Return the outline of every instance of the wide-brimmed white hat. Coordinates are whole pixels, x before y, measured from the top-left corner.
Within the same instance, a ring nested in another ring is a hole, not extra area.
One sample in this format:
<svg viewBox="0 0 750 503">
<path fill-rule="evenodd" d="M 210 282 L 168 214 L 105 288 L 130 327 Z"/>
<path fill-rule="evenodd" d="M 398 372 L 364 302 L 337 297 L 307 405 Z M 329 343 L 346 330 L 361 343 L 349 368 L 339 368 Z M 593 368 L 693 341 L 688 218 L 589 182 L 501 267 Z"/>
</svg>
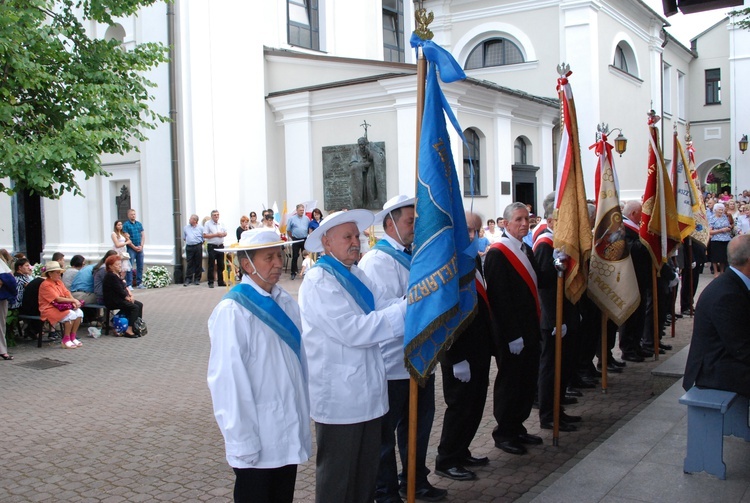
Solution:
<svg viewBox="0 0 750 503">
<path fill-rule="evenodd" d="M 321 240 L 324 235 L 332 228 L 345 223 L 355 223 L 360 232 L 373 225 L 374 217 L 370 211 L 363 209 L 354 209 L 356 210 L 342 211 L 332 213 L 322 220 L 317 229 L 308 236 L 304 247 L 311 252 L 324 252 Z"/>
<path fill-rule="evenodd" d="M 410 206 L 414 206 L 416 201 L 416 197 L 409 197 L 405 195 L 397 195 L 387 201 L 383 206 L 383 210 L 375 215 L 374 222 L 375 226 L 381 224 L 385 218 L 390 212 L 403 207 Z"/>
<path fill-rule="evenodd" d="M 47 277 L 47 273 L 57 271 L 61 272 L 61 273 L 65 271 L 65 268 L 60 265 L 58 261 L 48 261 L 41 270 L 41 276 Z"/>
<path fill-rule="evenodd" d="M 262 249 L 280 246 L 290 245 L 298 241 L 284 241 L 276 232 L 262 228 L 246 230 L 241 235 L 239 243 L 230 246 L 230 247 L 214 250 L 220 252 L 233 253 L 239 251 L 244 251 Z"/>
</svg>

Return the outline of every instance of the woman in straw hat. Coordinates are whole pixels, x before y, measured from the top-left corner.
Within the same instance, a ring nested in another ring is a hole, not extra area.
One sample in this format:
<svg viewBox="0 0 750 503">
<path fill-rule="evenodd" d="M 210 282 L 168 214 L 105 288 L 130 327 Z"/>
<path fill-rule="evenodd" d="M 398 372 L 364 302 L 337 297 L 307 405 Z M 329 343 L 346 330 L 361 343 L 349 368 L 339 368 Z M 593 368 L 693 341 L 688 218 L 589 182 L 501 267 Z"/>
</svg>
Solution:
<svg viewBox="0 0 750 503">
<path fill-rule="evenodd" d="M 56 261 L 48 261 L 42 269 L 41 275 L 46 278 L 39 287 L 39 308 L 42 321 L 47 321 L 53 326 L 61 322 L 63 326 L 63 337 L 61 344 L 64 349 L 74 349 L 83 345 L 76 337 L 77 330 L 83 318 L 80 301 L 74 298 L 70 292 L 64 285 L 61 278 L 64 268 Z"/>
<path fill-rule="evenodd" d="M 211 347 L 207 379 L 213 402 L 214 415 L 225 440 L 226 459 L 236 474 L 234 501 L 260 501 L 293 502 L 297 465 L 309 459 L 311 452 L 311 440 L 306 355 L 301 340 L 301 322 L 299 308 L 291 296 L 277 285 L 282 273 L 284 253 L 282 247 L 293 243 L 282 241 L 277 233 L 267 228 L 245 230 L 237 247 L 216 250 L 236 253 L 243 280 L 226 294 L 214 310 L 208 322 Z"/>
</svg>

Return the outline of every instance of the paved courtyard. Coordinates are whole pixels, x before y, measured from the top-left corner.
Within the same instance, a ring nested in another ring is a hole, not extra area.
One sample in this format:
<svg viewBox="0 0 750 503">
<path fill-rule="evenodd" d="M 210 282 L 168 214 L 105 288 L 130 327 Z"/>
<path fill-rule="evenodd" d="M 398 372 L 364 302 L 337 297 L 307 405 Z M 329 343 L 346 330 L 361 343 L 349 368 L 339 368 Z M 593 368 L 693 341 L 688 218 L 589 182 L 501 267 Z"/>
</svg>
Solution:
<svg viewBox="0 0 750 503">
<path fill-rule="evenodd" d="M 3 433 L 0 439 L 0 502 L 70 502 L 231 501 L 233 472 L 224 459 L 223 440 L 215 423 L 205 378 L 209 348 L 206 321 L 225 290 L 208 289 L 205 285 L 135 291 L 143 304 L 150 335 L 136 340 L 103 336 L 96 340 L 79 331 L 84 347 L 76 350 L 61 350 L 59 343 L 38 349 L 35 343 L 23 342 L 10 350 L 16 360 L 0 363 L 0 423 Z M 536 485 L 552 474 L 566 471 L 576 459 L 582 459 L 619 419 L 632 417 L 677 380 L 652 376 L 650 370 L 688 343 L 693 321 L 687 317 L 677 323 L 676 338 L 666 341 L 676 347 L 658 362 L 630 363 L 623 374 L 611 375 L 608 394 L 586 389 L 579 404 L 568 407 L 568 412 L 585 417 L 578 433 L 561 433 L 559 447 L 552 446 L 551 431 L 540 430 L 535 410 L 527 424 L 529 432 L 541 435 L 546 442 L 523 456 L 512 456 L 494 448 L 491 435 L 493 424 L 490 396 L 483 421 L 472 447 L 474 456 L 490 456 L 490 465 L 477 470 L 479 479 L 472 482 L 453 481 L 430 475 L 433 484 L 449 490 L 448 502 L 497 502 L 529 500 Z M 314 458 L 299 468 L 295 501 L 314 502 Z M 428 466 L 433 465 L 444 409 L 438 370 L 437 409 Z M 301 281 L 284 280 L 281 285 L 295 295 Z M 41 369 L 35 367 L 56 362 L 64 365 Z M 711 276 L 703 275 L 702 282 L 706 284 Z"/>
</svg>

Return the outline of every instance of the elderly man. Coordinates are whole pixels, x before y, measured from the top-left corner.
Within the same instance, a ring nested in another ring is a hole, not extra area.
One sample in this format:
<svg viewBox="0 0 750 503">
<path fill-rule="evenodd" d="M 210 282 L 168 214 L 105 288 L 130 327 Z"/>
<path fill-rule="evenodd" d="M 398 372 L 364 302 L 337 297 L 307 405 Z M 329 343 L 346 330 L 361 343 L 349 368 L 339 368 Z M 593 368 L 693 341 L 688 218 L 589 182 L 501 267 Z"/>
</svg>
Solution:
<svg viewBox="0 0 750 503">
<path fill-rule="evenodd" d="M 404 363 L 403 337 L 396 337 L 380 344 L 386 367 L 388 390 L 389 411 L 383 418 L 379 468 L 375 499 L 379 503 L 400 502 L 399 485 L 402 493 L 406 494 L 406 477 L 410 379 Z M 358 266 L 373 283 L 381 287 L 389 299 L 401 299 L 407 294 L 411 259 L 411 245 L 414 239 L 415 199 L 400 195 L 389 200 L 375 218 L 376 225 L 382 221 L 385 234 L 372 250 L 364 255 Z M 418 392 L 417 443 L 417 470 L 416 490 L 417 498 L 436 502 L 447 495 L 447 491 L 433 487 L 426 478 L 430 471 L 426 466 L 426 456 L 435 409 L 434 396 L 434 374 Z M 397 432 L 402 471 L 398 475 L 395 454 L 396 438 L 393 431 Z"/>
<path fill-rule="evenodd" d="M 523 424 L 530 414 L 536 390 L 540 358 L 540 308 L 537 281 L 537 265 L 531 250 L 522 241 L 529 231 L 529 211 L 523 203 L 515 202 L 505 208 L 506 231 L 504 236 L 489 248 L 485 261 L 485 273 L 490 311 L 494 319 L 502 321 L 495 324 L 499 339 L 498 371 L 494 387 L 493 413 L 498 424 L 493 431 L 495 445 L 506 452 L 519 455 L 527 453 L 525 444 L 542 444 L 542 438 L 529 434 Z"/>
<path fill-rule="evenodd" d="M 310 223 L 310 219 L 305 214 L 305 206 L 299 203 L 296 207 L 296 213 L 288 219 L 287 228 L 287 232 L 290 239 L 299 241 L 292 246 L 291 269 L 291 279 L 294 280 L 298 273 L 298 258 L 300 251 L 304 248 L 305 240 L 308 234 L 308 227 Z"/>
<path fill-rule="evenodd" d="M 476 473 L 466 468 L 488 465 L 489 461 L 488 457 L 473 457 L 469 448 L 481 422 L 486 401 L 492 355 L 496 352 L 496 344 L 493 339 L 486 291 L 479 258 L 477 256 L 475 278 L 478 296 L 477 303 L 478 308 L 477 313 L 470 325 L 460 335 L 446 352 L 440 363 L 442 372 L 443 391 L 446 407 L 436 462 L 436 474 L 444 477 L 463 481 L 476 479 Z M 478 215 L 466 212 L 466 219 L 469 237 L 475 243 L 482 225 L 482 220 Z"/>
<path fill-rule="evenodd" d="M 207 241 L 208 263 L 207 271 L 208 279 L 208 288 L 214 288 L 214 270 L 216 270 L 217 282 L 220 287 L 225 286 L 224 275 L 224 263 L 222 254 L 215 251 L 222 247 L 227 233 L 226 229 L 223 224 L 219 222 L 219 210 L 213 210 L 211 213 L 211 218 L 205 223 L 204 227 L 203 238 Z"/>
<path fill-rule="evenodd" d="M 696 306 L 692 339 L 685 370 L 683 386 L 686 391 L 695 386 L 732 391 L 750 398 L 750 339 L 747 335 L 747 314 L 750 310 L 750 235 L 741 235 L 732 239 L 728 247 L 728 270 L 712 281 L 703 291 Z"/>
<path fill-rule="evenodd" d="M 382 288 L 375 284 L 355 265 L 360 253 L 359 234 L 373 223 L 373 214 L 365 209 L 331 213 L 307 238 L 306 249 L 311 252 L 326 252 L 306 275 L 299 291 L 299 300 L 303 326 L 303 337 L 310 364 L 310 384 L 311 416 L 315 423 L 317 445 L 316 468 L 316 502 L 321 503 L 369 503 L 373 501 L 378 470 L 382 417 L 389 411 L 385 365 L 379 344 L 403 336 L 406 299 L 390 298 Z"/>
<path fill-rule="evenodd" d="M 214 415 L 225 440 L 226 458 L 236 475 L 234 501 L 260 501 L 293 502 L 297 465 L 309 459 L 312 450 L 305 352 L 301 339 L 301 322 L 298 306 L 291 296 L 277 285 L 283 268 L 283 243 L 275 232 L 258 229 L 245 233 L 237 248 L 223 250 L 237 253 L 243 281 L 226 294 L 214 310 L 208 322 L 211 345 L 207 379 L 213 402 Z"/>
<path fill-rule="evenodd" d="M 189 220 L 189 224 L 183 228 L 183 238 L 185 242 L 186 264 L 186 271 L 184 281 L 184 286 L 187 287 L 191 282 L 196 285 L 199 284 L 202 272 L 203 229 L 199 222 L 199 218 L 197 214 L 192 214 Z"/>
</svg>

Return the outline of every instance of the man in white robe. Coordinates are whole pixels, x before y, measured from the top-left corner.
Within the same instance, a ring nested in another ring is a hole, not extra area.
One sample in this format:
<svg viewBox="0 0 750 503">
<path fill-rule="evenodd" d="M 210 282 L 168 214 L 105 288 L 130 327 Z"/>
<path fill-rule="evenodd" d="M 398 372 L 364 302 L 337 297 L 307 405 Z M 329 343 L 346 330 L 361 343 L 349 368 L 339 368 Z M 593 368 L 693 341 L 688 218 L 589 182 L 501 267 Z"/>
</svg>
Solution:
<svg viewBox="0 0 750 503">
<path fill-rule="evenodd" d="M 208 385 L 212 396 L 214 415 L 225 440 L 226 458 L 236 475 L 234 501 L 293 501 L 297 465 L 309 459 L 312 451 L 305 351 L 301 339 L 301 320 L 298 306 L 289 294 L 277 285 L 282 272 L 284 243 L 275 232 L 262 229 L 254 229 L 243 234 L 238 248 L 221 249 L 226 252 L 236 252 L 243 275 L 241 283 L 228 292 L 214 310 L 208 322 L 211 347 L 208 369 Z"/>
</svg>

